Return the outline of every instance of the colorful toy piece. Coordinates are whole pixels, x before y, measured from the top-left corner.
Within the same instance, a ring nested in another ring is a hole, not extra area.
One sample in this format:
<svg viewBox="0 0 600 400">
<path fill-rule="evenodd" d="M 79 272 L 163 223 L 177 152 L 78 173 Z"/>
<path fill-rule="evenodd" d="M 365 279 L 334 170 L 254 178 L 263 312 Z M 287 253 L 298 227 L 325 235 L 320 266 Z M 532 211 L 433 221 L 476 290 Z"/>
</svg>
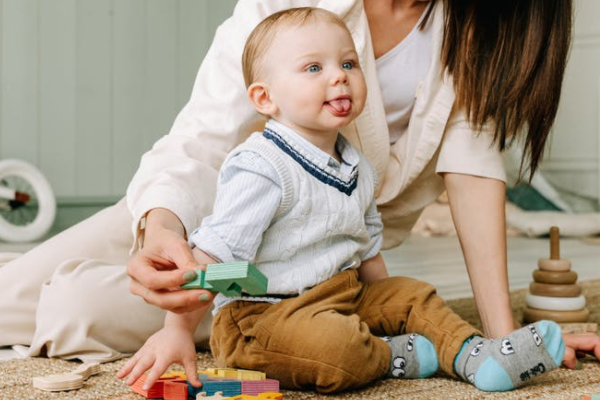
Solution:
<svg viewBox="0 0 600 400">
<path fill-rule="evenodd" d="M 188 400 L 188 387 L 186 381 L 173 380 L 175 381 L 165 381 L 163 389 L 164 390 L 163 397 L 164 400 Z"/>
<path fill-rule="evenodd" d="M 219 292 L 229 297 L 237 297 L 241 296 L 243 290 L 251 295 L 263 295 L 267 293 L 268 280 L 266 276 L 259 271 L 255 266 L 248 262 L 229 262 L 231 263 L 210 264 L 206 266 L 206 271 L 200 269 L 196 270 L 197 278 L 194 280 L 181 286 L 183 289 L 205 289 L 214 292 Z"/>
<path fill-rule="evenodd" d="M 168 377 L 161 376 L 149 389 L 145 390 L 143 389 L 143 385 L 147 377 L 144 373 L 131 387 L 133 391 L 141 395 L 148 399 L 157 399 L 165 397 L 165 383 L 170 382 L 174 382 L 184 384 L 186 387 L 186 393 L 187 391 L 187 383 L 185 378 L 181 376 L 172 374 L 168 374 Z"/>
<path fill-rule="evenodd" d="M 242 381 L 260 381 L 266 379 L 266 374 L 262 372 L 258 371 L 238 369 L 228 368 L 211 368 L 206 370 L 208 372 L 216 376 L 224 378 L 241 380 Z"/>
<path fill-rule="evenodd" d="M 550 258 L 538 260 L 538 270 L 533 272 L 534 282 L 530 283 L 529 291 L 526 295 L 526 306 L 523 313 L 525 322 L 530 323 L 542 320 L 552 320 L 558 323 L 583 323 L 587 321 L 589 316 L 589 310 L 585 308 L 586 300 L 582 293 L 581 287 L 577 283 L 577 274 L 572 270 L 570 261 L 560 258 L 559 237 L 559 227 L 551 227 L 550 232 Z"/>
<path fill-rule="evenodd" d="M 272 392 L 266 392 L 260 394 L 256 396 L 243 394 L 225 399 L 226 400 L 236 400 L 240 399 L 247 400 L 282 400 L 284 396 L 280 393 Z"/>
<path fill-rule="evenodd" d="M 222 392 L 217 392 L 214 394 L 210 396 L 207 395 L 206 392 L 201 392 L 196 395 L 196 400 L 223 400 L 227 398 L 225 397 L 223 397 Z"/>
<path fill-rule="evenodd" d="M 188 398 L 196 398 L 204 400 L 218 400 L 240 395 L 257 396 L 266 393 L 277 393 L 280 387 L 279 381 L 272 379 L 267 379 L 264 373 L 257 371 L 222 368 L 224 369 L 209 369 L 205 371 L 196 371 L 203 387 L 197 388 L 192 386 L 187 379 L 184 371 L 173 371 L 162 375 L 152 387 L 147 390 L 143 390 L 143 385 L 147 376 L 146 373 L 131 386 L 133 391 L 149 399 L 163 398 L 167 400 L 184 400 Z M 269 400 L 271 397 L 262 397 L 261 400 Z"/>
<path fill-rule="evenodd" d="M 591 395 L 582 395 L 582 400 L 600 400 L 600 394 L 593 394 Z"/>
</svg>

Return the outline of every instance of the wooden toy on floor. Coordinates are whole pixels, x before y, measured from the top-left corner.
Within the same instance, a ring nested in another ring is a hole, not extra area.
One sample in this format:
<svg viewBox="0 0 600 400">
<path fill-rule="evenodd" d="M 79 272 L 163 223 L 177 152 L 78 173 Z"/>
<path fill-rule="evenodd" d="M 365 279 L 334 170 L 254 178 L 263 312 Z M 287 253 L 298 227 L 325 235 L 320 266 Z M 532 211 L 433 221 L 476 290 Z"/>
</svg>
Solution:
<svg viewBox="0 0 600 400">
<path fill-rule="evenodd" d="M 538 269 L 533 272 L 533 281 L 529 287 L 529 291 L 526 295 L 526 306 L 524 310 L 524 322 L 530 323 L 542 320 L 552 320 L 558 323 L 582 323 L 588 321 L 589 311 L 586 307 L 586 300 L 582 293 L 581 287 L 577 283 L 577 274 L 572 270 L 570 261 L 560 258 L 559 233 L 558 227 L 551 227 L 550 232 L 550 258 L 538 260 Z"/>
<path fill-rule="evenodd" d="M 165 381 L 163 388 L 163 400 L 188 400 L 188 384 L 184 381 L 174 380 L 172 381 Z"/>
<path fill-rule="evenodd" d="M 217 392 L 210 396 L 207 395 L 206 392 L 201 392 L 196 395 L 196 400 L 223 400 L 227 398 L 222 396 L 222 392 Z"/>
<path fill-rule="evenodd" d="M 255 266 L 248 262 L 229 262 L 231 263 L 208 264 L 205 271 L 201 269 L 196 270 L 197 278 L 194 280 L 181 286 L 183 289 L 205 289 L 214 292 L 219 292 L 229 297 L 238 297 L 244 291 L 251 295 L 263 295 L 267 293 L 268 279 Z"/>
<path fill-rule="evenodd" d="M 266 392 L 260 394 L 256 396 L 250 395 L 244 395 L 246 394 L 239 395 L 232 397 L 224 399 L 226 400 L 282 400 L 284 396 L 280 393 L 270 392 Z"/>
<path fill-rule="evenodd" d="M 175 382 L 185 384 L 187 392 L 187 383 L 186 379 L 185 374 L 168 373 L 163 375 L 147 390 L 143 389 L 144 383 L 147 377 L 147 374 L 142 375 L 131 387 L 132 391 L 141 395 L 149 399 L 164 398 L 165 386 L 165 382 Z"/>
<path fill-rule="evenodd" d="M 34 387 L 46 391 L 66 391 L 78 389 L 82 387 L 85 380 L 86 380 L 91 376 L 97 374 L 101 371 L 99 363 L 90 363 L 86 364 L 83 364 L 70 373 L 57 374 L 38 377 L 33 377 L 32 382 Z"/>
<path fill-rule="evenodd" d="M 239 399 L 248 400 L 282 400 L 284 396 L 280 393 L 276 392 L 269 392 L 261 393 L 256 396 L 243 394 L 232 397 L 223 397 L 221 392 L 217 392 L 211 396 L 207 396 L 205 392 L 201 392 L 196 396 L 196 400 L 235 400 Z"/>
<path fill-rule="evenodd" d="M 163 398 L 167 400 L 184 400 L 188 398 L 197 398 L 205 400 L 210 400 L 228 399 L 238 395 L 257 396 L 267 393 L 278 393 L 280 388 L 279 381 L 272 379 L 267 379 L 264 373 L 258 371 L 224 368 L 216 368 L 197 372 L 203 387 L 198 388 L 194 387 L 188 381 L 184 371 L 174 371 L 163 374 L 152 387 L 146 390 L 142 389 L 148 374 L 142 375 L 132 386 L 133 391 L 149 399 Z M 262 397 L 261 400 L 272 399 L 269 397 Z"/>
</svg>

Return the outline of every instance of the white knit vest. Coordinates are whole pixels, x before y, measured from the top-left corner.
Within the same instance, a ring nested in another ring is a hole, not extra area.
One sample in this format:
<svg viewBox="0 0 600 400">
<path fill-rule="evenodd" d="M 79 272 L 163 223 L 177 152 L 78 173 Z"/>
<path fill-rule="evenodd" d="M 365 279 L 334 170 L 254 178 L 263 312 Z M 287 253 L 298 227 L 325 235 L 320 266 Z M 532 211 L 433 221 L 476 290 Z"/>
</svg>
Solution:
<svg viewBox="0 0 600 400">
<path fill-rule="evenodd" d="M 276 132 L 266 129 L 265 133 L 257 132 L 231 152 L 230 158 L 243 151 L 252 151 L 266 159 L 278 173 L 282 190 L 282 200 L 276 216 L 267 230 L 253 262 L 269 279 L 268 292 L 272 294 L 292 294 L 301 293 L 333 276 L 342 269 L 359 267 L 363 254 L 369 250 L 370 240 L 365 223 L 365 213 L 373 198 L 376 181 L 374 169 L 362 154 L 357 168 L 350 177 L 344 177 L 338 172 L 327 166 L 319 165 L 297 146 L 282 139 Z M 326 179 L 330 184 L 321 181 Z"/>
</svg>

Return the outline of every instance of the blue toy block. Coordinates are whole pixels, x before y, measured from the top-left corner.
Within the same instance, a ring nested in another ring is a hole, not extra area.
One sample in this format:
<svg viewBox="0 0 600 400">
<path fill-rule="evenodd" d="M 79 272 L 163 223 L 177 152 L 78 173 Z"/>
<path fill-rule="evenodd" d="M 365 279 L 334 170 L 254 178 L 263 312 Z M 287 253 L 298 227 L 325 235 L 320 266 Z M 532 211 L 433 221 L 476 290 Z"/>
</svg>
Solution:
<svg viewBox="0 0 600 400">
<path fill-rule="evenodd" d="M 194 398 L 201 392 L 206 392 L 207 396 L 211 396 L 218 392 L 222 392 L 224 397 L 231 397 L 239 395 L 242 393 L 241 388 L 241 381 L 221 378 L 208 376 L 209 375 L 199 374 L 198 377 L 202 383 L 202 387 L 198 388 L 193 387 L 188 381 L 188 396 Z"/>
</svg>

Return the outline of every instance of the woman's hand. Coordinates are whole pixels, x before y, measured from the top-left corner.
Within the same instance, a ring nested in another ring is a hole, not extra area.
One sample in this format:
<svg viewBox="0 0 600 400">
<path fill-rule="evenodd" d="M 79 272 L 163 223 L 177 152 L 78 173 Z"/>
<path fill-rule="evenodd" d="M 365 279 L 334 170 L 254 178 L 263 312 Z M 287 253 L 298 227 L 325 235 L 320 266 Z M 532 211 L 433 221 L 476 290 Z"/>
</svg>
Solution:
<svg viewBox="0 0 600 400">
<path fill-rule="evenodd" d="M 590 355 L 594 356 L 600 361 L 600 336 L 594 333 L 583 333 L 581 334 L 563 334 L 563 340 L 565 341 L 566 347 L 565 353 L 563 357 L 563 365 L 568 368 L 573 369 L 577 369 L 579 363 L 576 358 L 579 356 Z"/>
<path fill-rule="evenodd" d="M 131 279 L 130 290 L 133 294 L 140 296 L 148 303 L 176 313 L 182 313 L 206 307 L 212 298 L 212 294 L 205 290 L 181 290 L 179 286 L 196 278 L 194 270 L 199 268 L 199 264 L 193 256 L 189 246 L 184 237 L 185 233 L 182 224 L 174 214 L 165 209 L 155 209 L 148 213 L 147 218 L 143 248 L 130 259 L 127 266 L 127 272 Z"/>
<path fill-rule="evenodd" d="M 144 383 L 144 389 L 146 390 L 152 387 L 155 383 L 171 364 L 176 363 L 181 364 L 184 368 L 188 380 L 193 386 L 198 387 L 202 385 L 198 378 L 197 373 L 196 354 L 193 337 L 193 334 L 187 330 L 176 326 L 166 326 L 150 337 L 143 346 L 121 369 L 116 376 L 120 379 L 127 377 L 126 384 L 132 386 L 147 370 L 149 372 Z"/>
</svg>

